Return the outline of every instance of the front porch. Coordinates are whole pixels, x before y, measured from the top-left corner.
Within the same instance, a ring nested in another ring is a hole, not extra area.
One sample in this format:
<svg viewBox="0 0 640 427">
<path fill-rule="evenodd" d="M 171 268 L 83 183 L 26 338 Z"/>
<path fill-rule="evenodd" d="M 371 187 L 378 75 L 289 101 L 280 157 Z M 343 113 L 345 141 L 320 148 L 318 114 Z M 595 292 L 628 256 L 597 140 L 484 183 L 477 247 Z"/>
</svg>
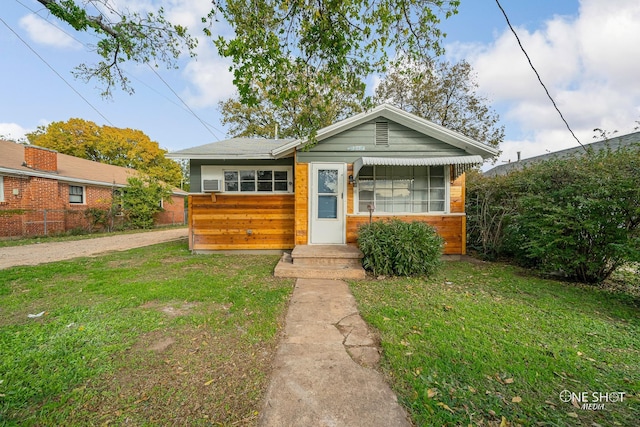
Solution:
<svg viewBox="0 0 640 427">
<path fill-rule="evenodd" d="M 274 270 L 274 276 L 279 277 L 329 279 L 364 279 L 365 273 L 362 263 L 363 254 L 357 247 L 348 245 L 296 245 L 291 253 L 285 252 Z"/>
</svg>

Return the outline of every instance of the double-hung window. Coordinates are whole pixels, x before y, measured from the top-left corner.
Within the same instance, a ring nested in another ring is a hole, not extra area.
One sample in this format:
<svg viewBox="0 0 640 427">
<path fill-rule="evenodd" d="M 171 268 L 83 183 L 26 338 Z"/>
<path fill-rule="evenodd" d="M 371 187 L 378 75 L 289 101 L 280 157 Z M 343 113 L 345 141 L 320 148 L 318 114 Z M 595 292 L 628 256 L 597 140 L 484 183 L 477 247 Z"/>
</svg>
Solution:
<svg viewBox="0 0 640 427">
<path fill-rule="evenodd" d="M 4 202 L 4 176 L 0 175 L 0 202 Z"/>
<path fill-rule="evenodd" d="M 76 186 L 70 185 L 69 188 L 69 202 L 73 204 L 83 204 L 85 201 L 84 191 L 84 187 L 80 186 Z"/>
<path fill-rule="evenodd" d="M 446 212 L 446 171 L 445 166 L 365 166 L 360 170 L 357 189 L 358 193 L 358 209 L 360 213 L 366 213 L 371 206 L 379 213 L 417 213 Z"/>
</svg>

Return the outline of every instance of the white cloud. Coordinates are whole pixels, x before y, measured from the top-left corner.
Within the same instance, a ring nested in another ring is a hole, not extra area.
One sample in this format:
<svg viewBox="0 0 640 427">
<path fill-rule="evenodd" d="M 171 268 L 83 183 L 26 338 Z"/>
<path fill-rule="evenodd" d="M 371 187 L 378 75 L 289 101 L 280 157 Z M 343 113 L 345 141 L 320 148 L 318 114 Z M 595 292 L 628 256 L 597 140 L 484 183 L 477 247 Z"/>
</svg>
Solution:
<svg viewBox="0 0 640 427">
<path fill-rule="evenodd" d="M 26 140 L 26 134 L 33 131 L 33 129 L 27 129 L 15 123 L 0 123 L 0 139 L 6 139 L 19 141 Z"/>
<path fill-rule="evenodd" d="M 117 0 L 114 4 L 119 7 L 141 12 L 157 11 L 158 7 L 162 6 L 169 22 L 187 27 L 190 34 L 198 39 L 198 45 L 196 49 L 197 58 L 189 58 L 186 52 L 182 55 L 185 66 L 181 64 L 182 74 L 188 86 L 181 94 L 189 106 L 195 108 L 204 108 L 217 106 L 218 102 L 232 96 L 236 90 L 233 84 L 233 75 L 229 70 L 230 62 L 218 56 L 211 39 L 203 34 L 203 29 L 206 25 L 201 21 L 213 8 L 212 2 L 187 0 Z M 221 21 L 213 23 L 213 27 L 209 29 L 215 34 L 228 34 L 232 31 L 228 25 Z"/>
<path fill-rule="evenodd" d="M 58 48 L 64 48 L 81 49 L 81 44 L 53 24 L 35 15 L 29 14 L 20 19 L 19 24 L 21 28 L 25 30 L 34 42 L 45 45 Z"/>
<path fill-rule="evenodd" d="M 186 66 L 183 73 L 185 77 L 192 85 L 186 92 L 185 96 L 189 105 L 198 108 L 203 108 L 212 106 L 216 106 L 219 101 L 226 99 L 234 95 L 236 89 L 233 83 L 233 75 L 229 70 L 230 63 L 211 53 L 207 55 L 199 54 L 198 58 L 189 62 Z"/>
<path fill-rule="evenodd" d="M 516 26 L 516 31 L 533 63 L 559 108 L 582 143 L 593 143 L 594 127 L 610 131 L 618 130 L 620 134 L 632 132 L 636 120 L 640 119 L 640 87 L 637 83 L 640 56 L 635 53 L 640 43 L 640 3 L 635 0 L 582 0 L 576 17 L 556 16 L 549 19 L 542 28 L 531 31 Z M 452 44 L 448 48 L 454 58 L 466 58 L 477 72 L 480 88 L 493 102 L 506 125 L 506 140 L 501 147 L 503 152 L 499 162 L 517 159 L 516 151 L 521 151 L 524 158 L 579 145 L 569 132 L 542 88 L 510 30 L 506 29 L 489 45 L 472 45 Z"/>
</svg>

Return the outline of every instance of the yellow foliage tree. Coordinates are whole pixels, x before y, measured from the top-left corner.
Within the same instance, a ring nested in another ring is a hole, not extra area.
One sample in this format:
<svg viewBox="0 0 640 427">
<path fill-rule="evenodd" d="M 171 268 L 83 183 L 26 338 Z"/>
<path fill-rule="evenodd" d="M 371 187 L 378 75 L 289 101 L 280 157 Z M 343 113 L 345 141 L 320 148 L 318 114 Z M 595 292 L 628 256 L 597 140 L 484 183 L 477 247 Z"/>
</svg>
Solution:
<svg viewBox="0 0 640 427">
<path fill-rule="evenodd" d="M 27 134 L 27 138 L 31 144 L 55 150 L 61 153 L 103 163 L 135 169 L 161 181 L 174 186 L 179 186 L 183 177 L 180 165 L 176 162 L 165 157 L 167 151 L 159 147 L 158 143 L 153 141 L 140 130 L 124 129 L 108 126 L 99 126 L 93 122 L 77 118 L 73 118 L 65 122 L 53 122 L 47 126 L 41 126 L 34 132 Z"/>
</svg>

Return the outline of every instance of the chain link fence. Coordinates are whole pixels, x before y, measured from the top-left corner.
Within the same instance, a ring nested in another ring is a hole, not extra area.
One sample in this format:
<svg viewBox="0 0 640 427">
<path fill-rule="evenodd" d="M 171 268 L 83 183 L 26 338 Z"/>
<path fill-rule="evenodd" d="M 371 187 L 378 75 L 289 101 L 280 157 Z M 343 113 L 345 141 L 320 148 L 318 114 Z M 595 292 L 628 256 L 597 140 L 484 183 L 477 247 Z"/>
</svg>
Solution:
<svg viewBox="0 0 640 427">
<path fill-rule="evenodd" d="M 107 227 L 94 224 L 88 209 L 45 209 L 41 210 L 19 209 L 12 209 L 8 210 L 0 210 L 0 238 L 15 238 L 37 236 L 47 236 L 71 233 L 83 234 L 98 231 L 105 231 L 105 228 L 115 229 L 122 228 L 126 225 L 124 216 L 115 216 Z M 185 224 L 186 214 L 182 217 L 178 212 L 163 212 L 159 225 L 172 225 Z"/>
</svg>

